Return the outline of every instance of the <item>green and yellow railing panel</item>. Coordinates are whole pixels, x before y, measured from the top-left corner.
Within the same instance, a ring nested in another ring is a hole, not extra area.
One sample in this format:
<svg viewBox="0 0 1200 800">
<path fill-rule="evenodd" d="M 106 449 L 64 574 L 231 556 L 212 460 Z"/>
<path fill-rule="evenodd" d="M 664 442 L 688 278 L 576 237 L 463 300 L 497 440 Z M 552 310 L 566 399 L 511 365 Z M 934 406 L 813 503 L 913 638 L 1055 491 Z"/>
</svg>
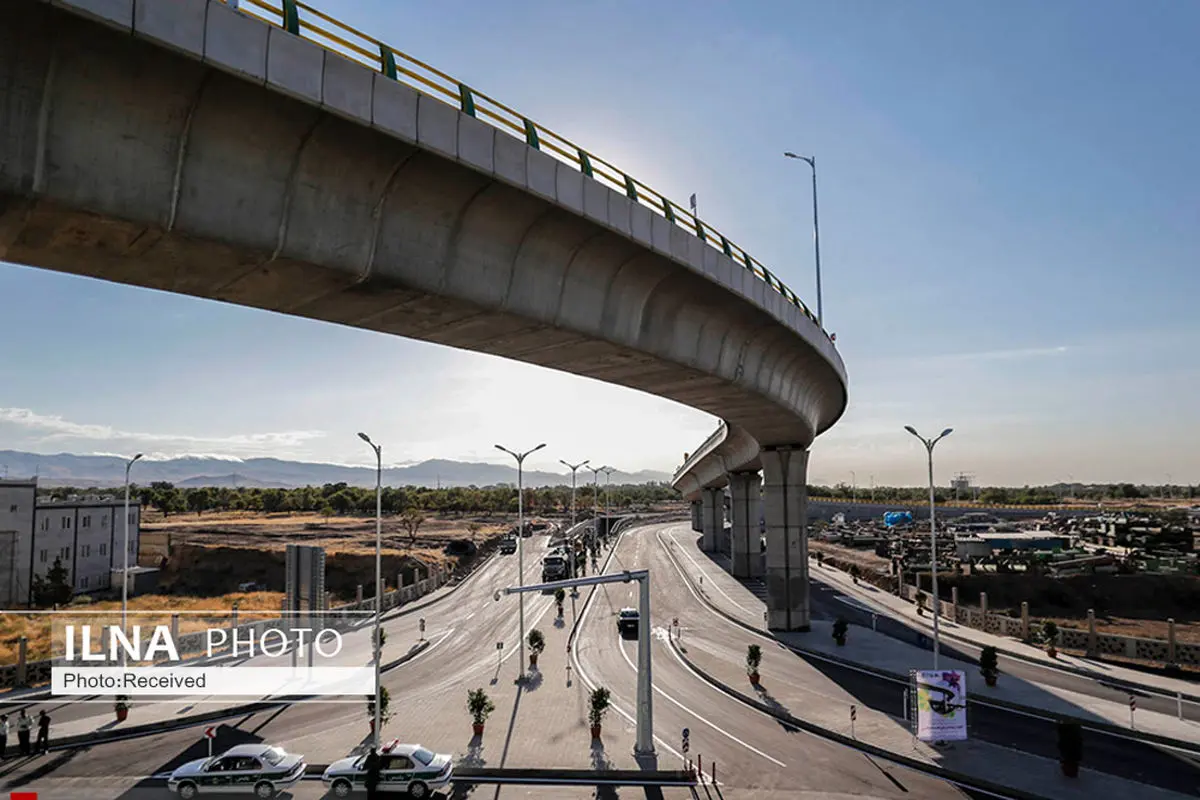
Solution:
<svg viewBox="0 0 1200 800">
<path fill-rule="evenodd" d="M 618 192 L 699 238 L 705 244 L 721 252 L 762 280 L 815 323 L 816 317 L 792 290 L 758 261 L 712 226 L 671 200 L 597 155 L 577 145 L 486 94 L 421 61 L 298 0 L 240 0 L 238 6 L 244 12 L 264 22 L 302 37 L 409 86 L 465 113 L 485 121 Z"/>
</svg>

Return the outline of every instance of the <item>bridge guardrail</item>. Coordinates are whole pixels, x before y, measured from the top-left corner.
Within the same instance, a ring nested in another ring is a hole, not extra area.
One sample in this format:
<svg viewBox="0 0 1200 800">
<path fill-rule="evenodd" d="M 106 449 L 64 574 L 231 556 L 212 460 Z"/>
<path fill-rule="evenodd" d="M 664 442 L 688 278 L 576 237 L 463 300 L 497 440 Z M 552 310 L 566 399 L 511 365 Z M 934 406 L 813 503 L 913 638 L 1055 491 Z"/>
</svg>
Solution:
<svg viewBox="0 0 1200 800">
<path fill-rule="evenodd" d="M 820 327 L 816 317 L 794 292 L 760 262 L 699 217 L 597 155 L 575 144 L 484 93 L 421 61 L 298 0 L 220 0 L 266 23 L 311 41 L 328 50 L 353 60 L 491 125 L 593 178 L 697 237 L 706 245 L 722 253 L 760 279 Z"/>
</svg>

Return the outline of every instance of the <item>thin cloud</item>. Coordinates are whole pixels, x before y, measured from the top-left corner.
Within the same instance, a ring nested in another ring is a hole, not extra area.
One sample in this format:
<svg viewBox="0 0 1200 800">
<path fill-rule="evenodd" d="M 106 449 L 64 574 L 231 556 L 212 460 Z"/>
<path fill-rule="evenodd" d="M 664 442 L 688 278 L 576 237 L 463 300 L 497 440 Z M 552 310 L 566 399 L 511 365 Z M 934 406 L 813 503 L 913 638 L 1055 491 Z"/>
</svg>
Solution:
<svg viewBox="0 0 1200 800">
<path fill-rule="evenodd" d="M 264 454 L 282 448 L 295 447 L 327 435 L 321 431 L 291 431 L 242 434 L 220 437 L 205 437 L 182 434 L 164 434 L 121 430 L 107 425 L 74 422 L 57 415 L 44 415 L 27 408 L 0 408 L 0 424 L 6 423 L 27 429 L 41 434 L 41 439 L 48 442 L 75 439 L 102 442 L 125 442 L 156 446 L 148 457 L 162 459 L 190 455 L 231 460 L 241 460 L 234 453 Z M 172 446 L 179 449 L 172 454 Z"/>
</svg>

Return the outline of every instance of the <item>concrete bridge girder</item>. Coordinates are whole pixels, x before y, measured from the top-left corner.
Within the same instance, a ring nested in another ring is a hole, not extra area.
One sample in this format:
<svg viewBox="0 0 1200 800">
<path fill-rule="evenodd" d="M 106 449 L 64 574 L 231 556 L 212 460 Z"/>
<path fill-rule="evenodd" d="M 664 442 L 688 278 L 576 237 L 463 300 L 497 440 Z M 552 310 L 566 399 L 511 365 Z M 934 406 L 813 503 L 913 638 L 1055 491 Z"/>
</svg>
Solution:
<svg viewBox="0 0 1200 800">
<path fill-rule="evenodd" d="M 815 324 L 740 265 L 627 197 L 451 106 L 211 0 L 142 5 L 126 19 L 113 12 L 107 27 L 38 0 L 11 0 L 0 40 L 0 130 L 0 259 L 320 319 L 508 357 L 640 389 L 718 414 L 766 441 L 807 441 L 834 423 L 845 408 L 845 369 L 833 345 Z"/>
</svg>

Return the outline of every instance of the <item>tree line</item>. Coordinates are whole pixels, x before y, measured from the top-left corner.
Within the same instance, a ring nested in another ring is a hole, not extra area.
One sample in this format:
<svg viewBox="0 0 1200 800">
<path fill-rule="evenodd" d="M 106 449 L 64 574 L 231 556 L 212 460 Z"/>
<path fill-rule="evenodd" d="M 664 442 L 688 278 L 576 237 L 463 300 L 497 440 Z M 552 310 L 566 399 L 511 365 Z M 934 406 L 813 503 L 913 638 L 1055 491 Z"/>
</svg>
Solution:
<svg viewBox="0 0 1200 800">
<path fill-rule="evenodd" d="M 1191 499 L 1200 497 L 1200 486 L 1174 485 L 1137 485 L 1129 483 L 1114 484 L 1062 484 L 1032 487 L 973 487 L 957 494 L 953 489 L 935 486 L 935 499 L 939 503 L 957 499 L 965 501 L 976 500 L 982 505 L 1053 505 L 1068 501 L 1096 502 L 1103 500 L 1130 500 L 1160 498 Z M 808 486 L 808 497 L 869 500 L 898 503 L 928 503 L 928 487 L 881 487 L 867 488 L 841 483 L 834 486 Z"/>
<path fill-rule="evenodd" d="M 213 511 L 248 511 L 272 513 L 320 513 L 325 515 L 374 514 L 376 507 L 376 490 L 339 483 L 290 489 L 247 487 L 177 487 L 169 482 L 154 482 L 147 486 L 131 486 L 131 495 L 141 500 L 143 506 L 153 508 L 167 515 L 188 512 L 200 514 Z M 401 514 L 412 511 L 441 515 L 470 514 L 508 514 L 518 512 L 517 489 L 511 486 L 427 488 L 415 486 L 383 487 L 381 495 L 382 511 L 387 514 Z M 635 510 L 680 497 L 669 485 L 660 483 L 600 486 L 598 501 L 602 511 L 607 496 L 610 509 Z M 524 490 L 524 508 L 530 514 L 570 513 L 571 487 L 531 487 Z M 580 517 L 589 516 L 597 500 L 593 487 L 587 486 L 576 490 L 576 505 Z M 67 487 L 57 487 L 42 493 L 59 499 L 89 491 Z"/>
</svg>

